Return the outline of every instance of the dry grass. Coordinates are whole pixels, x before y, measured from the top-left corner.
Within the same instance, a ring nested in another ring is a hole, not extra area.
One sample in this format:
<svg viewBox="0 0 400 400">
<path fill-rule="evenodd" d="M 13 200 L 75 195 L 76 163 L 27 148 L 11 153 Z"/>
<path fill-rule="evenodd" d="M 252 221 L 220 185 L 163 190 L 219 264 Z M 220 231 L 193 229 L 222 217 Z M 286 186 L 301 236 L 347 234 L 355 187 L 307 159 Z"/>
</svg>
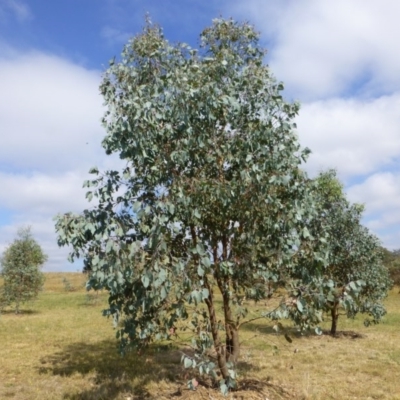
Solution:
<svg viewBox="0 0 400 400">
<path fill-rule="evenodd" d="M 82 274 L 48 274 L 44 291 L 35 303 L 26 308 L 22 315 L 6 312 L 0 316 L 0 399 L 76 399 L 222 399 L 217 390 L 201 385 L 196 392 L 187 391 L 185 383 L 187 378 L 179 366 L 179 351 L 153 347 L 144 355 L 131 354 L 123 359 L 118 355 L 111 322 L 102 317 L 100 312 L 106 303 L 107 293 L 101 293 L 96 297 L 88 298 L 83 286 L 85 278 Z M 241 337 L 243 343 L 241 361 L 239 366 L 241 390 L 227 397 L 240 399 L 400 399 L 400 294 L 394 289 L 387 301 L 388 315 L 380 325 L 364 328 L 361 317 L 354 320 L 341 319 L 339 329 L 346 332 L 354 332 L 361 335 L 345 334 L 336 339 L 326 335 L 302 337 L 289 329 L 293 342 L 288 344 L 283 336 L 274 334 L 270 322 L 260 320 L 243 326 Z M 62 280 L 64 276 L 78 290 L 66 292 Z"/>
</svg>

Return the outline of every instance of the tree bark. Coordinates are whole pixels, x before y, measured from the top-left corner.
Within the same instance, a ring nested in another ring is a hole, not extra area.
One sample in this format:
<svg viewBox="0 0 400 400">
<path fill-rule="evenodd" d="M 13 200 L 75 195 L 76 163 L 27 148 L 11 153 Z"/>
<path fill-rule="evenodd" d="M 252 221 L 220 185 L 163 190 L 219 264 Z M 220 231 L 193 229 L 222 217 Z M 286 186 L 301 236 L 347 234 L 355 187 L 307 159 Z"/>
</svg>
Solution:
<svg viewBox="0 0 400 400">
<path fill-rule="evenodd" d="M 240 354 L 239 337 L 239 332 L 237 328 L 236 327 L 232 327 L 232 325 L 227 325 L 226 328 L 227 328 L 226 337 L 226 360 L 235 364 L 236 364 Z"/>
<path fill-rule="evenodd" d="M 337 331 L 337 327 L 339 314 L 339 302 L 334 302 L 334 303 L 331 309 L 331 314 L 332 320 L 330 334 L 333 336 L 335 336 Z"/>
<path fill-rule="evenodd" d="M 210 320 L 211 330 L 213 338 L 214 343 L 214 347 L 216 351 L 217 355 L 217 361 L 219 369 L 223 378 L 226 379 L 229 377 L 229 373 L 227 365 L 226 354 L 225 348 L 222 344 L 219 336 L 218 329 L 218 323 L 216 315 L 214 303 L 213 292 L 212 288 L 209 284 L 207 279 L 205 276 L 205 285 L 209 291 L 209 297 L 205 300 L 206 306 L 207 304 Z"/>
<path fill-rule="evenodd" d="M 236 363 L 238 359 L 240 351 L 239 342 L 239 333 L 238 328 L 234 322 L 232 312 L 230 305 L 230 300 L 228 295 L 225 290 L 222 294 L 223 298 L 223 303 L 225 323 L 226 337 L 226 361 Z M 220 290 L 224 289 L 220 287 Z"/>
<path fill-rule="evenodd" d="M 232 311 L 231 306 L 231 301 L 229 293 L 230 282 L 228 277 L 221 278 L 217 269 L 216 272 L 216 278 L 218 286 L 222 295 L 223 301 L 224 316 L 225 320 L 226 342 L 226 360 L 229 362 L 236 363 L 239 357 L 240 350 L 239 341 L 239 336 L 238 327 L 234 320 Z M 225 261 L 228 259 L 228 240 L 225 235 L 222 239 L 222 254 Z"/>
</svg>

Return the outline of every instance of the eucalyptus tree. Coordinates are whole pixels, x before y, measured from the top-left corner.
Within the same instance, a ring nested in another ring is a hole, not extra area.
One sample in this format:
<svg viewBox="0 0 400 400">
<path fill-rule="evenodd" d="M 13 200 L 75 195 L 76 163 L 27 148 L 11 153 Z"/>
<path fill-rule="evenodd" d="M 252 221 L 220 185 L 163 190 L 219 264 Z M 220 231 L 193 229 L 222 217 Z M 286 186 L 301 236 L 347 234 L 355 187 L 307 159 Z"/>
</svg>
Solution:
<svg viewBox="0 0 400 400">
<path fill-rule="evenodd" d="M 48 258 L 32 235 L 29 227 L 25 228 L 21 228 L 18 232 L 18 238 L 14 240 L 12 244 L 7 247 L 0 258 L 1 270 L 1 275 L 3 279 L 3 285 L 0 289 L 0 302 L 3 307 L 15 304 L 15 312 L 20 313 L 20 305 L 37 297 L 43 286 L 44 282 L 44 276 L 40 268 Z"/>
<path fill-rule="evenodd" d="M 221 390 L 225 392 L 236 385 L 234 368 L 239 356 L 239 328 L 245 321 L 247 311 L 243 299 L 261 300 L 295 268 L 293 261 L 299 252 L 314 260 L 314 274 L 323 269 L 323 256 L 316 250 L 319 239 L 310 236 L 304 223 L 316 217 L 310 181 L 300 167 L 310 151 L 299 147 L 293 120 L 299 109 L 299 104 L 284 102 L 282 95 L 283 85 L 276 81 L 263 61 L 265 52 L 258 43 L 259 36 L 250 25 L 218 19 L 200 34 L 201 50 L 195 50 L 184 44 L 170 44 L 164 37 L 161 28 L 148 22 L 143 31 L 125 45 L 120 62 L 112 59 L 100 87 L 107 109 L 103 119 L 106 135 L 102 143 L 107 154 L 118 153 L 127 164 L 122 171 L 89 171 L 95 176 L 85 183 L 88 199 L 96 198 L 97 204 L 79 215 L 68 213 L 57 217 L 56 227 L 59 245 L 72 244 L 71 259 L 83 256 L 86 270 L 90 271 L 88 288 L 109 290 L 109 307 L 103 314 L 114 317 L 121 348 L 139 348 L 155 340 L 168 340 L 188 329 L 195 335 L 192 344 L 196 351 L 196 357 L 183 356 L 184 365 L 216 377 L 219 369 Z M 209 358 L 210 348 L 214 348 L 216 364 Z M 221 315 L 215 298 L 222 300 Z"/>
<path fill-rule="evenodd" d="M 320 218 L 314 219 L 309 229 L 312 235 L 318 235 L 323 232 L 328 234 L 327 248 L 328 254 L 327 266 L 324 271 L 323 277 L 319 277 L 307 288 L 308 292 L 302 297 L 305 305 L 303 314 L 311 316 L 304 319 L 315 324 L 322 320 L 322 313 L 315 310 L 328 312 L 331 317 L 331 335 L 336 334 L 340 309 L 344 309 L 348 317 L 353 317 L 359 312 L 368 314 L 372 319 L 366 319 L 364 324 L 369 325 L 371 321 L 377 323 L 386 312 L 382 302 L 391 286 L 391 282 L 387 268 L 383 265 L 383 255 L 380 242 L 361 222 L 364 206 L 357 204 L 352 204 L 346 199 L 342 185 L 336 176 L 336 172 L 332 170 L 321 174 L 316 179 L 316 191 L 317 203 L 320 210 Z M 292 312 L 293 317 L 297 314 Z"/>
<path fill-rule="evenodd" d="M 371 234 L 368 229 L 361 224 L 362 210 L 359 206 L 353 205 L 345 209 L 342 215 L 336 215 L 337 219 L 331 230 L 330 244 L 331 248 L 330 262 L 326 272 L 332 283 L 334 290 L 327 298 L 327 306 L 331 314 L 331 335 L 336 334 L 340 308 L 344 308 L 348 317 L 354 317 L 358 312 L 366 313 L 372 317 L 372 321 L 377 323 L 386 312 L 382 302 L 391 286 L 391 282 L 387 268 L 383 265 L 383 256 L 380 248 L 381 244 L 378 238 Z M 366 319 L 364 324 L 369 325 L 371 319 Z"/>
</svg>

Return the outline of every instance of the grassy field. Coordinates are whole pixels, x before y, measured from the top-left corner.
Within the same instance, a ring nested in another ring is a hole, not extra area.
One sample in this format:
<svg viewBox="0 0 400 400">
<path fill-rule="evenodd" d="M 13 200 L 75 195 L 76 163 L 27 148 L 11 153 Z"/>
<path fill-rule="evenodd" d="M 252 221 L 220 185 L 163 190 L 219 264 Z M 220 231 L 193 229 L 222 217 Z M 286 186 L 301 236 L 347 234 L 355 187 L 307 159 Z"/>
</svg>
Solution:
<svg viewBox="0 0 400 400">
<path fill-rule="evenodd" d="M 118 354 L 111 321 L 101 316 L 101 310 L 106 305 L 107 293 L 88 296 L 83 287 L 85 277 L 81 274 L 52 274 L 48 273 L 45 288 L 37 301 L 24 307 L 21 316 L 8 311 L 0 315 L 0 399 L 89 399 L 220 399 L 219 391 L 201 384 L 196 392 L 190 392 L 186 387 L 187 377 L 179 365 L 180 357 L 179 349 L 167 352 L 161 347 L 153 347 L 141 355 L 132 353 L 122 359 Z M 240 391 L 229 395 L 228 399 L 391 399 L 400 399 L 400 295 L 397 290 L 393 290 L 386 302 L 388 313 L 383 323 L 365 329 L 362 316 L 354 320 L 339 319 L 339 329 L 344 332 L 337 339 L 326 335 L 320 336 L 299 337 L 292 331 L 293 343 L 288 343 L 283 336 L 274 334 L 270 321 L 244 325 L 241 332 L 242 352 L 239 368 L 240 378 Z M 64 276 L 76 290 L 69 292 L 65 291 Z"/>
</svg>

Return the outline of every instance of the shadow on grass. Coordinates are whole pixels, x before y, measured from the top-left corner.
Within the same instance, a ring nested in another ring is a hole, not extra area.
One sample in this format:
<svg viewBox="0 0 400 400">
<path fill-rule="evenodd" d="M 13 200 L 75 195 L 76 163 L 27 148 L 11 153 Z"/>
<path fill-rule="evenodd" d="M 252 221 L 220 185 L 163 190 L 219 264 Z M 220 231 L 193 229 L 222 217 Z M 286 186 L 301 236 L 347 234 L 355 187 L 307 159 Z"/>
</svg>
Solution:
<svg viewBox="0 0 400 400">
<path fill-rule="evenodd" d="M 80 342 L 65 346 L 62 350 L 40 359 L 41 365 L 38 369 L 40 374 L 49 374 L 64 377 L 71 377 L 77 374 L 87 378 L 85 388 L 78 393 L 76 390 L 65 393 L 62 399 L 69 400 L 110 400 L 121 398 L 136 400 L 143 399 L 191 399 L 198 398 L 195 392 L 188 391 L 186 384 L 188 380 L 198 374 L 193 370 L 184 370 L 180 362 L 182 353 L 175 348 L 164 346 L 152 346 L 140 355 L 136 352 L 132 352 L 123 357 L 118 354 L 115 340 L 106 340 L 95 344 Z M 251 398 L 252 393 L 262 393 L 263 388 L 270 385 L 266 382 L 245 379 L 239 382 L 239 391 L 245 396 L 240 398 Z M 200 385 L 199 390 L 209 393 L 219 399 L 219 388 L 214 387 L 209 379 L 197 376 Z M 254 372 L 260 368 L 241 360 L 238 365 L 239 369 Z M 158 384 L 163 381 L 172 385 L 163 385 L 162 393 L 154 397 Z M 186 355 L 191 352 L 185 351 Z"/>
<path fill-rule="evenodd" d="M 267 325 L 260 323 L 252 323 L 254 322 L 243 325 L 241 329 L 263 335 L 269 335 L 277 337 L 286 337 L 298 339 L 306 338 L 310 339 L 315 338 L 319 338 L 322 336 L 328 336 L 336 338 L 342 338 L 359 339 L 367 337 L 365 334 L 357 332 L 351 330 L 345 331 L 337 331 L 335 335 L 332 335 L 329 330 L 323 330 L 322 335 L 318 335 L 312 330 L 306 331 L 302 333 L 295 327 L 289 327 L 285 326 L 280 332 L 276 332 L 273 328 L 273 325 Z"/>
<path fill-rule="evenodd" d="M 38 368 L 40 373 L 51 374 L 61 376 L 70 376 L 77 374 L 88 377 L 88 388 L 79 393 L 66 393 L 63 398 L 71 400 L 114 399 L 122 395 L 135 399 L 145 399 L 152 398 L 145 386 L 151 382 L 168 381 L 177 383 L 181 380 L 179 374 L 181 370 L 180 363 L 180 353 L 176 350 L 159 347 L 153 347 L 146 350 L 142 355 L 132 352 L 123 357 L 118 354 L 115 341 L 108 340 L 93 344 L 82 342 L 76 343 L 66 346 L 63 350 L 41 359 L 42 366 Z"/>
<path fill-rule="evenodd" d="M 350 330 L 346 331 L 338 331 L 334 334 L 331 334 L 329 330 L 323 330 L 323 335 L 332 337 L 338 339 L 344 338 L 353 339 L 361 339 L 366 337 L 366 334 L 361 333 Z"/>
<path fill-rule="evenodd" d="M 298 329 L 294 327 L 286 326 L 278 332 L 272 328 L 276 324 L 273 322 L 267 325 L 265 322 L 255 323 L 257 322 L 250 322 L 243 325 L 240 329 L 244 331 L 256 333 L 266 335 L 271 335 L 277 337 L 287 334 L 291 336 L 296 336 L 300 337 L 301 336 L 298 331 Z"/>
<path fill-rule="evenodd" d="M 271 334 L 275 335 L 277 334 L 273 327 L 274 324 L 270 324 L 266 325 L 264 321 L 259 323 L 255 322 L 244 323 L 243 326 L 239 329 L 245 331 L 256 332 L 264 334 Z"/>
<path fill-rule="evenodd" d="M 0 315 L 7 315 L 20 316 L 35 315 L 40 313 L 39 311 L 30 309 L 20 309 L 18 313 L 16 313 L 14 309 L 4 309 L 6 310 L 1 310 Z"/>
</svg>

